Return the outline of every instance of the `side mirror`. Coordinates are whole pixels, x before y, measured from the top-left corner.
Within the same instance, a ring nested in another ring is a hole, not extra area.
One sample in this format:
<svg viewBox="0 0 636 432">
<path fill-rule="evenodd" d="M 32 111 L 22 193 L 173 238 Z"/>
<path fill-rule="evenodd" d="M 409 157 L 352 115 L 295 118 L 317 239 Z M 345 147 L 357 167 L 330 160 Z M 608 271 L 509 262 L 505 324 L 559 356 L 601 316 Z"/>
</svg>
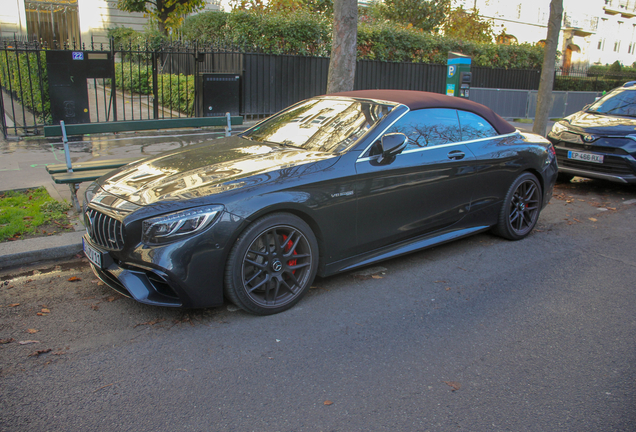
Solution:
<svg viewBox="0 0 636 432">
<path fill-rule="evenodd" d="M 402 133 L 391 133 L 383 136 L 380 143 L 381 149 L 381 153 L 376 161 L 381 164 L 385 159 L 391 158 L 402 152 L 406 148 L 408 140 L 406 135 Z"/>
</svg>

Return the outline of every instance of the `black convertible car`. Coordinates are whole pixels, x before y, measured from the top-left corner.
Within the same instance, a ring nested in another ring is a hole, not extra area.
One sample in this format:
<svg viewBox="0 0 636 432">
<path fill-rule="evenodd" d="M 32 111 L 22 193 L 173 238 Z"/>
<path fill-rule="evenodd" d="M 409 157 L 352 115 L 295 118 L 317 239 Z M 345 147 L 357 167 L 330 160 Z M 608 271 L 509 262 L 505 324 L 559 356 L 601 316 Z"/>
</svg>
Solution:
<svg viewBox="0 0 636 432">
<path fill-rule="evenodd" d="M 553 146 L 541 136 L 521 133 L 486 107 L 466 100 L 425 92 L 386 90 L 372 90 L 332 94 L 302 101 L 235 136 L 165 153 L 121 168 L 93 183 L 86 192 L 84 210 L 87 233 L 84 237 L 84 249 L 97 276 L 113 289 L 146 304 L 180 307 L 205 307 L 221 305 L 224 297 L 245 310 L 257 314 L 274 314 L 295 305 L 307 291 L 316 275 L 331 275 L 491 229 L 507 239 L 518 240 L 528 235 L 551 197 L 558 170 Z"/>
</svg>

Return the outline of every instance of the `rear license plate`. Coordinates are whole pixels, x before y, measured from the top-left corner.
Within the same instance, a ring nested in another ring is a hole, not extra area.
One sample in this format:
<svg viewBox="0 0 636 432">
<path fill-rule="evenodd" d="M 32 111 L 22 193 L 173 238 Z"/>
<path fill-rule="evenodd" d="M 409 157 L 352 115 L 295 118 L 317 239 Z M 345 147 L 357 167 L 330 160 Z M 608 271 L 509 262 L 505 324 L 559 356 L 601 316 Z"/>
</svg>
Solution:
<svg viewBox="0 0 636 432">
<path fill-rule="evenodd" d="M 82 239 L 83 249 L 88 259 L 95 265 L 100 268 L 102 268 L 102 253 L 88 244 L 83 237 Z"/>
<path fill-rule="evenodd" d="M 572 159 L 595 163 L 603 163 L 604 156 L 602 155 L 588 153 L 584 153 L 573 151 L 568 151 L 568 159 Z"/>
</svg>

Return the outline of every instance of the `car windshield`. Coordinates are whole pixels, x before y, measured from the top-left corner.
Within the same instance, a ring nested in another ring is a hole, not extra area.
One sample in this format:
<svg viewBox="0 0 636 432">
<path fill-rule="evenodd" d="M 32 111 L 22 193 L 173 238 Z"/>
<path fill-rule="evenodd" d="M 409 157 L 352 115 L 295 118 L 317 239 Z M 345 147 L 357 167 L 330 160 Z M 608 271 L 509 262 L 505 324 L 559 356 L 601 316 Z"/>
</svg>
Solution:
<svg viewBox="0 0 636 432">
<path fill-rule="evenodd" d="M 614 90 L 590 106 L 587 111 L 593 113 L 613 115 L 635 117 L 636 115 L 636 90 L 630 89 L 620 88 Z"/>
<path fill-rule="evenodd" d="M 346 150 L 391 111 L 394 105 L 342 98 L 315 98 L 299 103 L 240 135 L 252 140 L 302 148 L 306 150 L 326 152 L 340 152 Z"/>
</svg>

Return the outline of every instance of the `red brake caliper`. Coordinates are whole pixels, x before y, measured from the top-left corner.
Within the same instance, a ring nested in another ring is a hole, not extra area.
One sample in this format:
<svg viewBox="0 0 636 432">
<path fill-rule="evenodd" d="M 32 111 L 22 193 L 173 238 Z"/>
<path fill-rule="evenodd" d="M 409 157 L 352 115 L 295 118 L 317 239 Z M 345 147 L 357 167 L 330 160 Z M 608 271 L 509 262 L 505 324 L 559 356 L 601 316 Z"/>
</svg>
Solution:
<svg viewBox="0 0 636 432">
<path fill-rule="evenodd" d="M 292 249 L 293 244 L 291 240 L 290 240 L 285 244 L 284 253 L 290 252 L 288 251 Z M 290 266 L 294 266 L 297 264 L 297 260 L 293 259 L 288 261 L 288 265 Z M 284 235 L 283 236 L 283 241 L 287 240 L 288 236 Z M 293 255 L 297 255 L 297 254 L 296 250 L 295 252 L 294 250 Z M 291 274 L 295 274 L 295 270 L 293 270 Z"/>
</svg>

